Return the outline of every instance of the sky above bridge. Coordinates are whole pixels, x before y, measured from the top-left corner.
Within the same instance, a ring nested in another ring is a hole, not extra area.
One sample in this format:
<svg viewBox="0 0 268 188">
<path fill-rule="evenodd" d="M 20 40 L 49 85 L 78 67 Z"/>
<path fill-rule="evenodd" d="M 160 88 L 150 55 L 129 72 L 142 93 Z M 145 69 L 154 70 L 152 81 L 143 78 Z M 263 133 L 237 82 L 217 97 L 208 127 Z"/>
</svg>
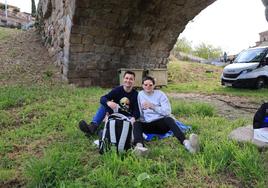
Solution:
<svg viewBox="0 0 268 188">
<path fill-rule="evenodd" d="M 192 42 L 192 45 L 195 46 L 203 42 L 207 44 L 211 44 L 216 47 L 220 47 L 229 54 L 236 54 L 242 50 L 255 45 L 255 42 L 259 41 L 259 33 L 268 30 L 268 23 L 265 18 L 265 8 L 261 0 L 218 0 L 205 9 L 191 21 L 190 21 L 181 35 L 179 36 L 180 38 L 185 37 L 188 41 Z"/>
<path fill-rule="evenodd" d="M 205 9 L 191 21 L 187 25 L 183 33 L 181 33 L 180 38 L 184 37 L 191 42 L 194 47 L 202 42 L 207 44 L 211 44 L 216 47 L 220 47 L 229 54 L 234 54 L 239 52 L 244 49 L 246 49 L 251 46 L 255 45 L 255 42 L 259 40 L 259 33 L 268 30 L 268 24 L 265 18 L 264 7 L 261 0 L 217 0 L 217 1 Z M 6 0 L 8 4 L 14 5 L 19 7 L 22 12 L 31 12 L 31 0 Z M 5 3 L 5 0 L 0 0 L 0 2 Z M 36 6 L 39 0 L 35 0 Z"/>
<path fill-rule="evenodd" d="M 24 12 L 31 13 L 31 0 L 0 0 L 1 4 L 2 3 L 8 2 L 6 3 L 12 5 L 19 7 L 21 12 Z M 37 5 L 39 1 L 40 0 L 35 0 L 36 4 L 36 7 Z"/>
</svg>

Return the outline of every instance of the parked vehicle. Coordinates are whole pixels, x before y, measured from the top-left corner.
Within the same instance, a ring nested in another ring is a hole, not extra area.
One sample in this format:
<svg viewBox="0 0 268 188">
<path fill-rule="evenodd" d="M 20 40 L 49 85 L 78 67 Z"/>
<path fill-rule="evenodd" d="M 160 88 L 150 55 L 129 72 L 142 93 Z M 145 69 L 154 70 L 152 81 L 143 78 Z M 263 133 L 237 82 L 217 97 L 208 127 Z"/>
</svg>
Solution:
<svg viewBox="0 0 268 188">
<path fill-rule="evenodd" d="M 226 86 L 239 87 L 247 87 L 254 88 L 258 89 L 263 87 L 268 84 L 268 46 L 264 46 L 260 47 L 250 48 L 239 53 L 239 54 L 232 64 L 228 65 L 225 67 L 221 76 L 221 81 L 222 85 Z"/>
</svg>

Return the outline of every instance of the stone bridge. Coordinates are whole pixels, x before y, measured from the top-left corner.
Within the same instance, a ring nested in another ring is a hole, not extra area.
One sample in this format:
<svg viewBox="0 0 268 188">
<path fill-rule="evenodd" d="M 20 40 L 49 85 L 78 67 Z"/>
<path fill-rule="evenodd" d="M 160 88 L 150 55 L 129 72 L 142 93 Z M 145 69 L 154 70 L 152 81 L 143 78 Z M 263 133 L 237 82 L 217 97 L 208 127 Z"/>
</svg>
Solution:
<svg viewBox="0 0 268 188">
<path fill-rule="evenodd" d="M 61 68 L 63 76 L 69 83 L 73 83 L 80 86 L 113 86 L 118 84 L 118 69 L 122 68 L 137 69 L 145 69 L 166 68 L 170 52 L 176 42 L 178 36 L 184 29 L 187 23 L 191 20 L 202 10 L 216 0 L 40 0 L 38 7 L 38 15 L 37 19 L 44 43 L 48 49 L 50 56 L 54 57 L 55 61 Z"/>
</svg>

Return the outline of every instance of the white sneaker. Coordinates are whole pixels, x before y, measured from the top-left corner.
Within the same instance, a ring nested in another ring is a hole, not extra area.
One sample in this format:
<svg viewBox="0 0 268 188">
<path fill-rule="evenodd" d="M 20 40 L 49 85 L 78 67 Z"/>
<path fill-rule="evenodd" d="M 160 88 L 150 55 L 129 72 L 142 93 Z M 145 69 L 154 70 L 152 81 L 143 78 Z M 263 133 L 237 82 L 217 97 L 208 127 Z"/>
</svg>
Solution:
<svg viewBox="0 0 268 188">
<path fill-rule="evenodd" d="M 184 143 L 185 148 L 191 153 L 195 153 L 199 152 L 200 148 L 199 143 L 198 135 L 194 134 L 192 134 L 189 136 L 189 140 L 184 140 L 183 145 Z"/>
<path fill-rule="evenodd" d="M 199 152 L 200 150 L 200 146 L 199 139 L 197 134 L 190 134 L 189 138 L 192 148 L 196 151 L 194 152 Z"/>
<path fill-rule="evenodd" d="M 92 143 L 95 144 L 98 148 L 99 146 L 99 140 L 96 140 Z"/>
<path fill-rule="evenodd" d="M 143 156 L 147 154 L 148 152 L 148 150 L 145 146 L 144 148 L 142 143 L 137 143 L 133 151 L 136 155 L 141 156 Z"/>
</svg>

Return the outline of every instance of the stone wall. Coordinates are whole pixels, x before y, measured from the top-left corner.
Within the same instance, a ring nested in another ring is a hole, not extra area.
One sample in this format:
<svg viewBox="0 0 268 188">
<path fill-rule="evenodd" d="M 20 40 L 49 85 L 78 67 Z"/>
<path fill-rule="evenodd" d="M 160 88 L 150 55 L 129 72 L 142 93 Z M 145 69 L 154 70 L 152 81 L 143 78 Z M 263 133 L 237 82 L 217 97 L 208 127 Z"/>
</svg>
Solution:
<svg viewBox="0 0 268 188">
<path fill-rule="evenodd" d="M 69 46 L 70 42 L 69 42 L 72 25 L 72 21 L 75 9 L 75 0 L 40 0 L 38 6 L 37 24 L 43 40 L 44 44 L 48 49 L 49 55 L 55 59 L 55 63 L 61 67 L 63 72 L 64 61 L 68 63 L 69 56 L 68 58 Z"/>
<path fill-rule="evenodd" d="M 113 0 L 40 0 L 38 12 L 42 34 L 46 45 L 49 49 L 50 54 L 56 57 L 57 64 L 61 65 L 64 77 L 70 82 L 82 86 L 89 86 L 93 85 L 104 86 L 113 86 L 118 84 L 118 69 L 123 68 L 136 68 L 141 69 L 166 68 L 169 54 L 179 35 L 184 29 L 189 20 L 193 19 L 199 12 L 210 4 L 216 0 Z"/>
</svg>

